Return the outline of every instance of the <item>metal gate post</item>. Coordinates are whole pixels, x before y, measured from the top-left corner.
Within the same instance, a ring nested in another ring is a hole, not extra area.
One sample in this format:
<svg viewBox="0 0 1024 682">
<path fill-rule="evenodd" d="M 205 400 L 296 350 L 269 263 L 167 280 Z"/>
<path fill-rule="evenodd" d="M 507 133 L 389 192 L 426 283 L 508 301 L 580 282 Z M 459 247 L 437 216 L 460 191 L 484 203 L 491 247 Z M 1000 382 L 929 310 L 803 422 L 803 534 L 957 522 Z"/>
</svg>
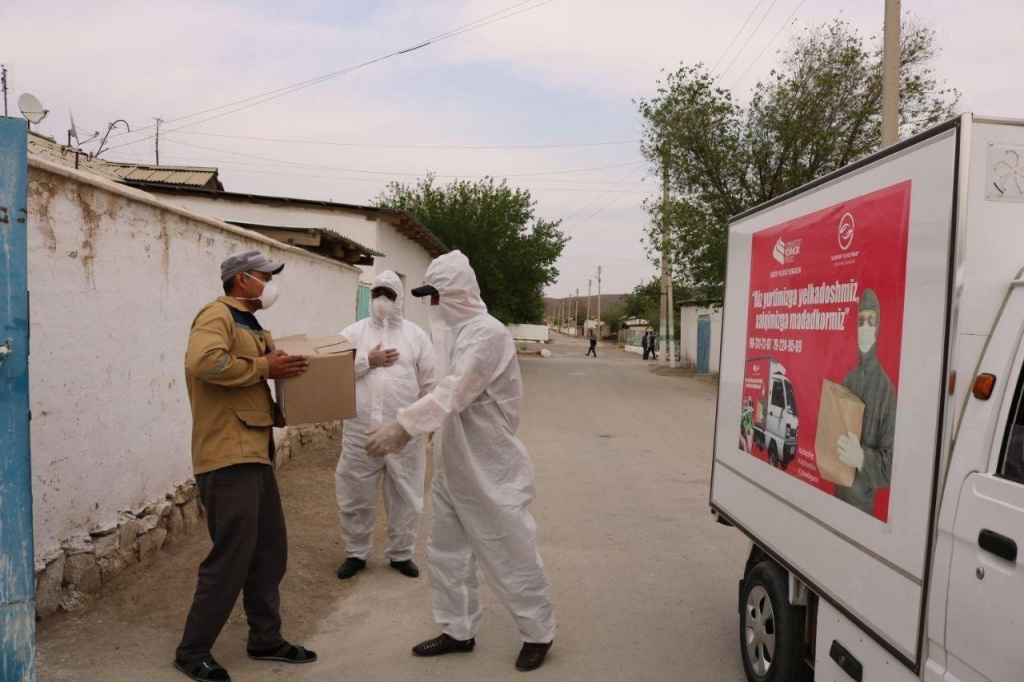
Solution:
<svg viewBox="0 0 1024 682">
<path fill-rule="evenodd" d="M 27 282 L 27 129 L 25 120 L 0 117 L 0 680 L 35 680 L 35 617 L 32 500 L 30 461 L 28 353 L 29 321 Z"/>
</svg>

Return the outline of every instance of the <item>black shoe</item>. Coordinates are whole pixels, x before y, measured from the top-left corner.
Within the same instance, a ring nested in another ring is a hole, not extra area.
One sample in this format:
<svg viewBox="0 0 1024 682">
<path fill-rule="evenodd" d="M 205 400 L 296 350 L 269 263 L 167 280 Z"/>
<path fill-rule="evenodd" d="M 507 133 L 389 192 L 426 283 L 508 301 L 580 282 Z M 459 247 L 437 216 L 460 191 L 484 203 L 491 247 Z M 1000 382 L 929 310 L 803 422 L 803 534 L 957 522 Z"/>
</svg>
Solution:
<svg viewBox="0 0 1024 682">
<path fill-rule="evenodd" d="M 343 580 L 351 578 L 366 567 L 366 560 L 354 557 L 348 557 L 338 570 L 337 574 L 338 578 Z"/>
<path fill-rule="evenodd" d="M 230 677 L 226 669 L 219 665 L 210 654 L 198 658 L 186 663 L 179 660 L 175 659 L 174 664 L 175 668 L 191 679 L 201 682 L 230 682 Z"/>
<path fill-rule="evenodd" d="M 392 560 L 390 562 L 390 566 L 406 576 L 412 578 L 417 578 L 420 574 L 419 570 L 415 563 L 411 560 L 400 561 Z"/>
<path fill-rule="evenodd" d="M 412 648 L 412 652 L 415 656 L 424 657 L 429 657 L 442 655 L 450 653 L 467 653 L 472 651 L 475 645 L 475 637 L 468 640 L 457 640 L 446 634 L 442 634 L 434 639 L 423 641 Z"/>
<path fill-rule="evenodd" d="M 303 647 L 285 642 L 278 647 L 267 649 L 247 649 L 247 653 L 250 658 L 254 660 L 291 663 L 292 664 L 303 664 L 313 662 L 317 660 L 317 656 L 315 652 L 306 649 Z"/>
<path fill-rule="evenodd" d="M 552 645 L 553 641 L 546 643 L 524 643 L 515 663 L 516 670 L 521 671 L 531 671 L 541 667 L 545 659 L 547 653 Z"/>
</svg>

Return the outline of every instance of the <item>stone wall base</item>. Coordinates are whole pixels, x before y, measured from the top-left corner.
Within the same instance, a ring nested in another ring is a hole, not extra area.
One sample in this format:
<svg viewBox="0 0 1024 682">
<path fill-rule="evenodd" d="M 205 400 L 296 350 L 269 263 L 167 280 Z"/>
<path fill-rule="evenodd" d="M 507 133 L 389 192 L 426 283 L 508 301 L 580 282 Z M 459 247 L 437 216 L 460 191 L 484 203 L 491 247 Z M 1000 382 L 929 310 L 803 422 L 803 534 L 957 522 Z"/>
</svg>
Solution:
<svg viewBox="0 0 1024 682">
<path fill-rule="evenodd" d="M 189 479 L 166 494 L 165 498 L 148 504 L 139 509 L 123 511 L 115 522 L 64 540 L 59 548 L 37 559 L 35 580 L 37 619 L 61 611 L 72 611 L 81 606 L 83 595 L 96 594 L 101 588 L 137 565 L 157 560 L 164 549 L 179 541 L 201 523 L 205 514 L 194 479 Z M 275 468 L 279 469 L 305 448 L 320 447 L 341 434 L 341 421 L 288 427 L 279 432 L 276 438 Z"/>
</svg>

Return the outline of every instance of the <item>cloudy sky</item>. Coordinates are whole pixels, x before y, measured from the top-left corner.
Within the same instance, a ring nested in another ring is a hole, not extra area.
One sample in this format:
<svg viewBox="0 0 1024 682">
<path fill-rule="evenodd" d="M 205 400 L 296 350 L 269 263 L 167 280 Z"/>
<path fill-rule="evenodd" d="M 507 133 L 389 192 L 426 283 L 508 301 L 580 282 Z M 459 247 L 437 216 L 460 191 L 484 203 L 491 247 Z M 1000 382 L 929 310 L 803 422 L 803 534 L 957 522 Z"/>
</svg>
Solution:
<svg viewBox="0 0 1024 682">
<path fill-rule="evenodd" d="M 507 177 L 511 184 L 531 189 L 541 218 L 560 219 L 571 240 L 559 265 L 562 276 L 548 291 L 554 296 L 583 291 L 599 265 L 603 267 L 605 292 L 624 293 L 656 273 L 645 256 L 643 199 L 658 189 L 638 151 L 640 122 L 633 99 L 653 96 L 660 70 L 700 61 L 716 66 L 723 83 L 743 96 L 775 64 L 775 51 L 800 29 L 841 15 L 868 37 L 881 33 L 884 0 L 402 0 L 362 1 L 176 0 L 172 2 L 0 0 L 0 62 L 8 66 L 11 109 L 21 92 L 35 93 L 51 112 L 39 130 L 64 141 L 71 110 L 80 131 L 104 130 L 111 120 L 126 119 L 135 133 L 111 135 L 107 159 L 153 162 L 152 118 L 162 116 L 161 162 L 185 165 L 217 165 L 228 190 L 367 204 L 391 180 L 411 181 L 430 170 L 442 178 Z M 939 33 L 944 52 L 936 66 L 942 78 L 962 92 L 962 109 L 1024 118 L 1024 1 L 902 0 L 903 11 L 928 21 Z M 418 49 L 345 72 L 353 67 L 446 34 L 451 36 Z M 308 81 L 303 89 L 274 91 Z"/>
</svg>

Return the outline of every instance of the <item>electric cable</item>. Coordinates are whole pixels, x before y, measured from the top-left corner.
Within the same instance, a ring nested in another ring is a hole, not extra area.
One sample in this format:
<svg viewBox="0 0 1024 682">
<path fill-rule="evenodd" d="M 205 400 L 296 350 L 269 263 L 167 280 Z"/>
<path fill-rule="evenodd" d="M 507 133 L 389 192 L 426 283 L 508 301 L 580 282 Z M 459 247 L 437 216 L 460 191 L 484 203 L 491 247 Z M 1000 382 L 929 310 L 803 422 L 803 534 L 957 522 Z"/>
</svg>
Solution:
<svg viewBox="0 0 1024 682">
<path fill-rule="evenodd" d="M 778 0 L 772 0 L 770 5 L 746 40 L 727 67 L 721 73 L 716 79 L 717 80 L 723 78 L 725 74 L 729 71 L 738 59 L 759 29 L 768 15 Z"/>
<path fill-rule="evenodd" d="M 754 65 L 758 62 L 760 58 L 767 49 L 775 40 L 782 31 L 789 23 L 807 0 L 801 0 L 793 11 L 767 43 L 731 87 L 730 90 L 735 89 Z"/>
</svg>

